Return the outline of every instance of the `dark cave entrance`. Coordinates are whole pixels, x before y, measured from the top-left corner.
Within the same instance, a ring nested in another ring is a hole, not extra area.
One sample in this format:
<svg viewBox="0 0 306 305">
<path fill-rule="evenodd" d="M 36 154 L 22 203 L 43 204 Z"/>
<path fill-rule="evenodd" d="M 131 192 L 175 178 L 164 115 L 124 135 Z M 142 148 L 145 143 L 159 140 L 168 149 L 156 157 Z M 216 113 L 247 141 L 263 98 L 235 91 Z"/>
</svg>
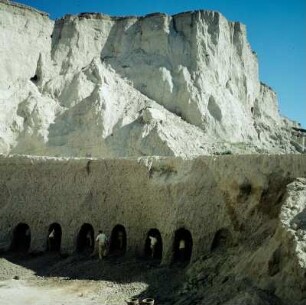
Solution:
<svg viewBox="0 0 306 305">
<path fill-rule="evenodd" d="M 125 227 L 119 224 L 115 226 L 112 231 L 110 241 L 110 253 L 114 255 L 124 255 L 126 251 L 127 241 L 127 237 Z"/>
<path fill-rule="evenodd" d="M 57 223 L 52 223 L 49 227 L 48 231 L 47 246 L 47 251 L 54 252 L 60 252 L 62 233 L 61 226 Z"/>
<path fill-rule="evenodd" d="M 34 75 L 34 76 L 30 78 L 30 81 L 34 82 L 32 83 L 37 83 L 39 79 L 37 74 Z"/>
<path fill-rule="evenodd" d="M 192 251 L 193 244 L 192 237 L 191 233 L 187 229 L 181 228 L 177 230 L 176 230 L 174 239 L 173 248 L 173 263 L 182 263 L 186 264 L 190 262 Z"/>
<path fill-rule="evenodd" d="M 13 234 L 13 239 L 11 245 L 11 250 L 15 252 L 23 253 L 27 253 L 30 247 L 31 241 L 31 233 L 30 228 L 27 224 L 23 223 L 19 223 L 15 228 Z"/>
<path fill-rule="evenodd" d="M 229 230 L 224 228 L 219 230 L 218 230 L 215 235 L 211 246 L 211 251 L 215 251 L 219 249 L 222 249 L 220 250 L 227 248 L 230 244 L 232 239 L 231 234 Z"/>
<path fill-rule="evenodd" d="M 147 234 L 147 236 L 145 242 L 145 247 L 144 251 L 145 257 L 155 259 L 161 261 L 162 257 L 163 247 L 161 235 L 158 229 L 150 229 Z"/>
<path fill-rule="evenodd" d="M 91 224 L 85 223 L 81 226 L 77 239 L 77 252 L 82 253 L 89 253 L 93 252 L 95 243 L 94 238 L 94 230 Z"/>
</svg>

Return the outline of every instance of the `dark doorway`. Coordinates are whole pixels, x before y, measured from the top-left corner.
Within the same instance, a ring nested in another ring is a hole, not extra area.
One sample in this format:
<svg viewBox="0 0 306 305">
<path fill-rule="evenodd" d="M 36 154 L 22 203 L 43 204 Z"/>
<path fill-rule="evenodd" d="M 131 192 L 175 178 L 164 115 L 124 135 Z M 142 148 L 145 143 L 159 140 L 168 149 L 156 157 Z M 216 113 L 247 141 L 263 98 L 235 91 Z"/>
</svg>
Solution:
<svg viewBox="0 0 306 305">
<path fill-rule="evenodd" d="M 62 233 L 61 227 L 58 223 L 54 223 L 49 226 L 47 242 L 47 251 L 54 252 L 60 252 Z"/>
<path fill-rule="evenodd" d="M 231 243 L 232 238 L 231 235 L 230 231 L 227 229 L 221 229 L 217 231 L 214 237 L 211 248 L 211 251 L 214 251 L 218 249 L 222 249 L 220 250 L 227 248 Z"/>
<path fill-rule="evenodd" d="M 82 225 L 78 234 L 77 241 L 77 252 L 87 253 L 91 253 L 94 249 L 94 243 L 95 245 L 94 236 L 94 230 L 91 224 L 86 223 Z"/>
<path fill-rule="evenodd" d="M 113 229 L 111 234 L 110 245 L 110 253 L 114 255 L 124 255 L 126 251 L 127 238 L 126 233 L 124 226 L 117 224 Z"/>
<path fill-rule="evenodd" d="M 161 235 L 158 229 L 150 229 L 147 234 L 146 240 L 145 243 L 145 250 L 144 252 L 146 257 L 158 260 L 161 260 L 162 258 L 162 254 L 163 248 Z"/>
<path fill-rule="evenodd" d="M 192 253 L 192 249 L 193 243 L 191 233 L 187 230 L 183 228 L 179 228 L 175 233 L 174 241 L 173 246 L 173 263 L 189 263 Z"/>
<path fill-rule="evenodd" d="M 13 234 L 13 239 L 11 245 L 11 250 L 15 252 L 26 253 L 27 253 L 30 247 L 31 241 L 31 233 L 30 228 L 27 224 L 23 223 L 19 223 L 15 228 Z"/>
</svg>

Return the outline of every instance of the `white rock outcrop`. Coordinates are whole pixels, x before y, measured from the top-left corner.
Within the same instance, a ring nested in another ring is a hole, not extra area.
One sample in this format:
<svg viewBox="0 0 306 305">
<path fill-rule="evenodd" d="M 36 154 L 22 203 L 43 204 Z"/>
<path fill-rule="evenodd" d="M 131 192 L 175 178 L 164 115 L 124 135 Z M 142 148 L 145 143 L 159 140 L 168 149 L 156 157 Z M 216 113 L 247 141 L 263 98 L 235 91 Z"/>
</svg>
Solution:
<svg viewBox="0 0 306 305">
<path fill-rule="evenodd" d="M 81 14 L 77 16 L 66 16 L 59 20 L 53 21 L 45 14 L 32 9 L 4 1 L 0 2 L 0 152 L 43 155 L 84 156 L 103 156 L 107 157 L 153 155 L 168 155 L 185 156 L 216 153 L 274 152 L 287 153 L 296 151 L 296 147 L 291 142 L 291 128 L 295 124 L 279 116 L 276 95 L 269 87 L 259 82 L 257 57 L 247 42 L 245 26 L 237 22 L 229 22 L 220 13 L 207 11 L 190 12 L 172 16 L 154 14 L 143 17 L 111 17 L 100 14 Z"/>
</svg>

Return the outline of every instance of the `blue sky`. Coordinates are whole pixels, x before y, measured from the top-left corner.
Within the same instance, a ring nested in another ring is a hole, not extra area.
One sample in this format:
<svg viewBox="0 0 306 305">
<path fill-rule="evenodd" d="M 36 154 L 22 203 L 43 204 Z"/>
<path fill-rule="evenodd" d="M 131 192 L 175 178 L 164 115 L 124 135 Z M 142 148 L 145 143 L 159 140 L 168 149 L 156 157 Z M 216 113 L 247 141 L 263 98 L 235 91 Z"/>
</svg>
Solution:
<svg viewBox="0 0 306 305">
<path fill-rule="evenodd" d="M 49 13 L 52 19 L 59 18 L 66 14 L 76 14 L 82 12 L 100 12 L 111 15 L 142 15 L 154 12 L 161 12 L 172 14 L 189 10 L 204 9 L 220 11 L 228 19 L 232 21 L 239 21 L 247 25 L 248 39 L 253 50 L 258 54 L 259 62 L 260 79 L 271 87 L 277 92 L 281 114 L 299 122 L 306 128 L 306 0 L 84 0 L 18 0 L 18 2 L 32 6 Z"/>
</svg>

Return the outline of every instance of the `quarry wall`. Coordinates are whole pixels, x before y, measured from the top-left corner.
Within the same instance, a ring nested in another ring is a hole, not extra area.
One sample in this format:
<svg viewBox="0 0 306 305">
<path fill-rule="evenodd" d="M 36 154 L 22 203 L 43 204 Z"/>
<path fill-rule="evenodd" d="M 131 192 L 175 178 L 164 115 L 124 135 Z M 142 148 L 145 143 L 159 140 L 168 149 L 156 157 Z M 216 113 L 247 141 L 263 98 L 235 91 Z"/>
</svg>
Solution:
<svg viewBox="0 0 306 305">
<path fill-rule="evenodd" d="M 27 223 L 30 227 L 32 237 L 30 251 L 42 251 L 46 249 L 46 241 L 50 224 L 57 222 L 62 226 L 62 238 L 61 251 L 70 253 L 76 250 L 76 239 L 82 223 L 89 223 L 94 227 L 95 233 L 102 227 L 109 236 L 115 225 L 120 224 L 125 227 L 127 235 L 127 255 L 142 255 L 147 232 L 154 227 L 160 231 L 163 243 L 163 263 L 171 262 L 174 234 L 178 228 L 184 228 L 190 231 L 193 240 L 192 259 L 209 252 L 216 232 L 222 228 L 228 229 L 232 236 L 233 244 L 242 242 L 256 243 L 255 239 L 249 237 L 257 228 L 270 222 L 278 217 L 278 210 L 287 185 L 297 177 L 306 177 L 306 158 L 302 155 L 246 155 L 239 156 L 200 157 L 192 159 L 148 157 L 136 159 L 66 159 L 13 156 L 0 158 L 0 238 L 2 242 L 11 240 L 14 228 L 19 223 Z"/>
</svg>

